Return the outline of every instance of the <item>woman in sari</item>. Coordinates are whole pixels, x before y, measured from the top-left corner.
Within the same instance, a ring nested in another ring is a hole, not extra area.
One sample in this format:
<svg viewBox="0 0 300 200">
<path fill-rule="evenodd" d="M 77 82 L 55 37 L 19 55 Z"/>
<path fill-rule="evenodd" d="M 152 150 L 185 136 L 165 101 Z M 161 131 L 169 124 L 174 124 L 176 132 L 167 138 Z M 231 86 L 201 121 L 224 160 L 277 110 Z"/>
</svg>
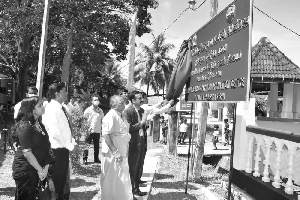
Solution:
<svg viewBox="0 0 300 200">
<path fill-rule="evenodd" d="M 15 129 L 15 132 L 17 139 L 18 148 L 15 155 L 12 167 L 13 171 L 13 175 L 16 185 L 15 200 L 32 200 L 39 199 L 39 183 L 47 178 L 49 182 L 49 189 L 54 191 L 54 185 L 50 177 L 49 166 L 53 163 L 53 159 L 50 148 L 50 144 L 47 132 L 40 122 L 40 118 L 44 111 L 43 102 L 36 97 L 30 97 L 22 101 L 20 109 L 17 116 L 17 121 Z"/>
</svg>

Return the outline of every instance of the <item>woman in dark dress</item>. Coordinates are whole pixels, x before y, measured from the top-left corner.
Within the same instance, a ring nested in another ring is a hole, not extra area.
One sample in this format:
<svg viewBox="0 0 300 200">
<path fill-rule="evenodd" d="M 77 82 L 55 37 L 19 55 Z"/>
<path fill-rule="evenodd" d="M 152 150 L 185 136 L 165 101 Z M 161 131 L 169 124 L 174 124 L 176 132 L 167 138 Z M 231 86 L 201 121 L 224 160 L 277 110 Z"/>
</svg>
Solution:
<svg viewBox="0 0 300 200">
<path fill-rule="evenodd" d="M 32 200 L 39 199 L 38 194 L 38 189 L 39 181 L 44 181 L 47 177 L 50 191 L 54 191 L 54 186 L 49 172 L 49 168 L 53 163 L 53 157 L 52 157 L 49 139 L 44 127 L 40 122 L 40 117 L 44 112 L 43 101 L 41 101 L 36 97 L 32 97 L 23 100 L 18 115 L 15 131 L 18 141 L 18 148 L 14 158 L 12 169 L 13 169 L 13 176 L 16 186 L 15 200 Z"/>
</svg>

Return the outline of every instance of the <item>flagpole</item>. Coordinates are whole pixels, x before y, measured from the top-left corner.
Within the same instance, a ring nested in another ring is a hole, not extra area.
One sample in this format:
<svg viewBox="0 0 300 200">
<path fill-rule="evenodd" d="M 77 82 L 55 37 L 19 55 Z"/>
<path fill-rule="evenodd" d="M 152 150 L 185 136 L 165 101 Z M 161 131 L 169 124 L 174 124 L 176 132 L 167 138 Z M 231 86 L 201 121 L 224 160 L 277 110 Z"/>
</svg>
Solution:
<svg viewBox="0 0 300 200">
<path fill-rule="evenodd" d="M 231 200 L 231 195 L 232 191 L 231 193 L 232 184 L 233 168 L 233 163 L 234 147 L 235 132 L 236 122 L 236 111 L 237 103 L 234 103 L 233 106 L 233 125 L 231 141 L 231 148 L 230 165 L 229 176 L 228 187 L 228 191 L 227 195 L 228 193 L 227 199 L 230 200 Z"/>
<path fill-rule="evenodd" d="M 38 93 L 39 97 L 42 97 L 43 89 L 44 70 L 45 64 L 46 45 L 47 40 L 47 36 L 48 22 L 49 14 L 50 0 L 45 0 L 44 10 L 42 26 L 42 30 L 40 46 L 39 55 L 38 68 L 36 84 L 36 88 L 38 89 Z"/>
<path fill-rule="evenodd" d="M 191 141 L 193 129 L 193 125 L 194 126 L 192 122 L 193 118 L 194 103 L 192 101 L 191 106 L 191 126 L 192 126 L 189 132 L 189 140 L 188 155 L 188 161 L 187 168 L 186 181 L 185 190 L 185 194 L 187 194 L 188 184 L 189 169 L 190 165 L 190 158 Z"/>
</svg>

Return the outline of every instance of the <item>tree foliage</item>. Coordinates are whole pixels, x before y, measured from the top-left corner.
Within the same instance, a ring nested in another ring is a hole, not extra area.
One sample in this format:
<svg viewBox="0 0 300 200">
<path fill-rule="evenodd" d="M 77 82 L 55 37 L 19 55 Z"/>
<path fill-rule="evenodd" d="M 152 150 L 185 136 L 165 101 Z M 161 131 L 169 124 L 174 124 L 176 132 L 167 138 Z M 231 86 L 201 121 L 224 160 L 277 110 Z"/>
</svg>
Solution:
<svg viewBox="0 0 300 200">
<path fill-rule="evenodd" d="M 89 0 L 51 0 L 49 14 L 47 48 L 46 54 L 45 77 L 44 84 L 45 88 L 53 81 L 60 80 L 61 68 L 66 51 L 68 38 L 72 34 L 71 71 L 71 78 L 80 69 L 86 80 L 94 81 L 102 78 L 101 73 L 108 60 L 114 57 L 117 60 L 125 59 L 127 52 L 126 47 L 128 43 L 129 27 L 129 18 L 134 12 L 135 7 L 139 9 L 138 16 L 138 27 L 137 34 L 141 35 L 150 31 L 149 27 L 151 16 L 148 11 L 148 8 L 154 8 L 157 4 L 156 0 L 103 0 L 99 1 Z M 0 71 L 15 78 L 19 84 L 18 94 L 23 98 L 26 85 L 35 83 L 37 68 L 39 47 L 41 34 L 41 26 L 44 6 L 42 0 L 1 0 L 0 5 Z"/>
<path fill-rule="evenodd" d="M 141 81 L 142 84 L 148 86 L 150 85 L 155 92 L 158 93 L 160 89 L 163 89 L 168 86 L 171 74 L 174 66 L 173 61 L 168 55 L 169 51 L 175 46 L 172 44 L 166 43 L 164 35 L 160 34 L 153 42 L 152 46 L 148 46 L 141 43 L 142 52 L 138 56 L 136 63 L 134 75 L 134 81 L 136 82 Z M 147 94 L 149 89 L 147 88 Z"/>
</svg>

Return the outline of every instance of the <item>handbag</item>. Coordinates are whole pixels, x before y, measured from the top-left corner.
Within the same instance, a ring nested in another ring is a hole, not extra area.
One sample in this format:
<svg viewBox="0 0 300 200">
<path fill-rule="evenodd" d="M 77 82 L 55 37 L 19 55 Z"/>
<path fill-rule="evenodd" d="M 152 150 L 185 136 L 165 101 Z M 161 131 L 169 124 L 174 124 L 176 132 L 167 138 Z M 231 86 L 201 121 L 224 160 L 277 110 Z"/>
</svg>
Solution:
<svg viewBox="0 0 300 200">
<path fill-rule="evenodd" d="M 40 179 L 38 185 L 38 190 L 39 200 L 56 200 L 55 193 L 56 192 L 50 191 L 49 187 L 49 183 L 47 178 L 42 181 Z"/>
</svg>

